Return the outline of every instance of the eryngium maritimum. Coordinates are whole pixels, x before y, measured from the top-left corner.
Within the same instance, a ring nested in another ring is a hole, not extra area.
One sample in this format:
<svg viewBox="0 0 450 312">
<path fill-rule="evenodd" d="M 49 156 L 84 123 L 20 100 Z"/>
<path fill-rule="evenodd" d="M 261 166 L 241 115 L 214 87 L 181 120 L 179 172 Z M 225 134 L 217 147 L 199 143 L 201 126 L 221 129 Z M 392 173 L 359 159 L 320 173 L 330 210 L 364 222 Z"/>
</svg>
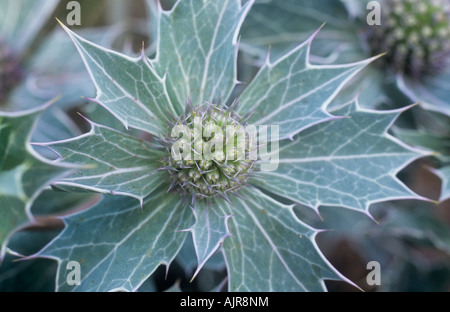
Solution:
<svg viewBox="0 0 450 312">
<path fill-rule="evenodd" d="M 212 104 L 207 104 L 194 109 L 189 104 L 185 114 L 169 126 L 168 133 L 164 142 L 167 149 L 168 155 L 164 160 L 163 170 L 167 170 L 171 179 L 171 189 L 182 194 L 193 197 L 191 199 L 213 198 L 218 196 L 227 199 L 229 193 L 233 193 L 244 187 L 253 170 L 256 159 L 251 158 L 252 138 L 245 132 L 246 120 L 233 111 L 233 106 L 229 107 Z"/>
<path fill-rule="evenodd" d="M 382 4 L 382 14 L 381 25 L 369 26 L 368 35 L 368 43 L 373 54 L 388 53 L 383 59 L 386 65 L 390 67 L 395 71 L 403 73 L 417 79 L 423 76 L 441 71 L 445 66 L 445 60 L 450 54 L 450 5 L 450 0 L 385 0 Z"/>
</svg>

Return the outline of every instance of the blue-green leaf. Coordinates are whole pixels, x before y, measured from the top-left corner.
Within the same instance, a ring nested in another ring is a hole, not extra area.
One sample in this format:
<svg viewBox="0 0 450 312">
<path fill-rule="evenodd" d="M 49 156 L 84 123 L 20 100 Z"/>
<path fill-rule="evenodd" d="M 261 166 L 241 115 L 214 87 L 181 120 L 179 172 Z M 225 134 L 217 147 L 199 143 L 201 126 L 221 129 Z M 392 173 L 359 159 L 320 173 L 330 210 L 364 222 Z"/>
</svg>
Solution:
<svg viewBox="0 0 450 312">
<path fill-rule="evenodd" d="M 272 58 L 278 58 L 297 46 L 299 42 L 303 42 L 317 29 L 325 22 L 325 27 L 318 35 L 312 46 L 312 55 L 317 56 L 317 60 L 326 63 L 338 61 L 343 62 L 352 62 L 363 57 L 357 34 L 357 29 L 354 20 L 350 20 L 346 8 L 341 1 L 331 0 L 264 0 L 256 2 L 242 26 L 241 50 L 263 59 L 270 48 Z"/>
<path fill-rule="evenodd" d="M 205 1 L 191 0 L 177 2 L 170 12 L 161 12 L 157 52 L 157 56 L 153 63 L 160 76 L 167 75 L 167 87 L 171 98 L 179 113 L 183 112 L 188 97 L 195 106 L 221 98 L 227 100 L 237 81 L 236 74 L 237 50 L 236 44 L 238 31 L 245 16 L 253 1 L 249 1 L 243 8 L 240 0 Z"/>
<path fill-rule="evenodd" d="M 450 103 L 449 99 L 450 93 L 450 70 L 448 67 L 445 71 L 437 75 L 426 77 L 420 81 L 414 81 L 400 75 L 397 77 L 399 88 L 410 97 L 412 101 L 419 102 L 423 108 L 450 116 Z"/>
<path fill-rule="evenodd" d="M 196 221 L 194 225 L 189 230 L 192 234 L 194 246 L 196 252 L 198 265 L 193 278 L 197 275 L 205 264 L 213 255 L 222 243 L 230 234 L 228 228 L 228 220 L 231 216 L 230 213 L 223 209 L 216 209 L 217 202 L 198 201 L 193 210 Z"/>
<path fill-rule="evenodd" d="M 177 254 L 184 242 L 187 233 L 181 231 L 189 226 L 192 221 L 192 213 L 190 209 L 182 204 L 178 196 L 171 194 L 166 194 L 166 187 L 156 191 L 145 200 L 142 209 L 137 201 L 127 197 L 107 196 L 95 206 L 81 213 L 65 218 L 66 227 L 61 234 L 40 252 L 39 256 L 52 258 L 58 260 L 58 270 L 57 291 L 104 291 L 119 290 L 134 291 L 162 264 L 169 265 Z M 65 268 L 70 261 L 76 261 L 80 263 L 81 273 L 81 285 L 68 285 L 67 280 L 67 275 L 70 271 Z"/>
<path fill-rule="evenodd" d="M 310 291 L 321 291 L 325 289 L 323 279 L 341 279 L 340 275 L 335 271 L 321 253 L 315 242 L 317 231 L 298 220 L 293 211 L 293 207 L 284 205 L 255 189 L 247 189 L 241 193 L 247 200 L 235 198 L 232 205 L 223 203 L 218 206 L 224 211 L 232 209 L 233 215 L 229 222 L 230 228 L 233 237 L 225 240 L 223 246 L 229 277 L 229 291 L 281 291 L 285 292 Z"/>
<path fill-rule="evenodd" d="M 403 110 L 387 111 L 373 111 L 360 108 L 357 101 L 353 101 L 334 113 L 350 117 L 318 125 L 299 134 L 292 143 L 287 143 L 280 147 L 279 153 L 280 157 L 278 170 L 261 172 L 263 179 L 255 179 L 254 183 L 276 194 L 316 209 L 320 206 L 336 205 L 367 212 L 371 203 L 398 199 L 421 198 L 405 186 L 396 176 L 399 171 L 417 158 L 423 157 L 426 153 L 409 147 L 389 135 L 387 131 Z"/>
<path fill-rule="evenodd" d="M 143 198 L 152 192 L 164 181 L 163 171 L 156 171 L 161 165 L 161 161 L 165 154 L 149 143 L 115 130 L 91 122 L 92 128 L 90 132 L 79 137 L 58 142 L 41 144 L 54 150 L 64 162 L 80 165 L 80 169 L 56 183 L 59 188 L 74 187 L 104 193 L 130 196 L 136 198 L 142 202 Z"/>
<path fill-rule="evenodd" d="M 374 59 L 369 59 L 361 62 L 344 65 L 310 65 L 309 60 L 310 46 L 315 35 L 306 41 L 273 64 L 267 59 L 266 63 L 251 83 L 242 94 L 238 111 L 242 113 L 253 112 L 248 123 L 258 125 L 280 125 L 280 138 L 291 138 L 303 130 L 316 124 L 333 118 L 326 110 L 327 106 L 347 82 Z"/>
<path fill-rule="evenodd" d="M 140 57 L 134 59 L 87 41 L 64 26 L 65 29 L 72 39 L 81 55 L 96 87 L 97 93 L 96 102 L 103 106 L 124 124 L 126 128 L 130 127 L 142 130 L 155 135 L 165 134 L 165 125 L 170 115 L 176 113 L 169 98 L 165 85 L 165 78 L 159 77 L 143 53 Z"/>
</svg>

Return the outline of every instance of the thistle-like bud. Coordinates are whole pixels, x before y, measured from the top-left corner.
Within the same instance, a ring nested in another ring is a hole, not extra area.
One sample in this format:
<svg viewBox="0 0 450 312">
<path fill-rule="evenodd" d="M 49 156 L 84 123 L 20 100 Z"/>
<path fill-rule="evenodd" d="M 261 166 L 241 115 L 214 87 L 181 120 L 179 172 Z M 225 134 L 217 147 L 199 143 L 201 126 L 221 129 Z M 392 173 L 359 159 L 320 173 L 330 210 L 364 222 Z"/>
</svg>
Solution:
<svg viewBox="0 0 450 312">
<path fill-rule="evenodd" d="M 24 73 L 19 61 L 8 48 L 7 46 L 3 44 L 0 39 L 0 104 L 5 101 L 10 91 L 22 80 Z"/>
<path fill-rule="evenodd" d="M 227 199 L 229 194 L 237 191 L 246 185 L 248 179 L 253 171 L 255 160 L 249 159 L 252 147 L 246 129 L 246 125 L 242 118 L 231 109 L 220 105 L 209 104 L 195 108 L 191 108 L 180 118 L 170 126 L 165 142 L 167 149 L 168 155 L 163 161 L 163 169 L 168 171 L 171 183 L 171 189 L 182 194 L 190 196 L 195 199 L 222 197 Z"/>
<path fill-rule="evenodd" d="M 404 73 L 414 78 L 418 79 L 428 74 L 434 74 L 444 69 L 446 65 L 446 60 L 450 55 L 450 0 L 384 0 L 382 7 L 382 14 L 381 25 L 369 26 L 368 35 L 368 43 L 373 54 L 388 53 L 383 59 L 386 65 L 391 67 L 394 71 Z"/>
</svg>

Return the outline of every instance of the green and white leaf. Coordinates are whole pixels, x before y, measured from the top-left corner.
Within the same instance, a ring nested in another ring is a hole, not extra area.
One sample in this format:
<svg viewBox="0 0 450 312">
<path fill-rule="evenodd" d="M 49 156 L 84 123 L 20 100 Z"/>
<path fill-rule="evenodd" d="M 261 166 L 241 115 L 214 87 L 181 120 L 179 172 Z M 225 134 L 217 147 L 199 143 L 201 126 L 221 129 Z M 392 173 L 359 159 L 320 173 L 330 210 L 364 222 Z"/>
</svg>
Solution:
<svg viewBox="0 0 450 312">
<path fill-rule="evenodd" d="M 197 256 L 195 250 L 194 244 L 193 243 L 192 236 L 188 236 L 182 248 L 178 254 L 176 258 L 176 262 L 183 268 L 184 272 L 188 275 L 192 275 L 196 268 L 198 264 Z M 223 256 L 221 251 L 219 247 L 218 251 L 211 256 L 204 265 L 203 268 L 208 270 L 219 271 L 225 269 L 225 264 Z"/>
<path fill-rule="evenodd" d="M 156 59 L 152 62 L 160 76 L 167 76 L 166 82 L 169 93 L 176 110 L 180 115 L 184 110 L 186 102 L 189 98 L 194 106 L 222 98 L 226 101 L 230 95 L 237 81 L 236 73 L 237 51 L 237 35 L 242 22 L 254 0 L 248 1 L 242 8 L 240 0 L 205 1 L 191 0 L 185 0 L 177 2 L 170 12 L 160 12 L 159 38 Z"/>
<path fill-rule="evenodd" d="M 228 220 L 232 215 L 224 209 L 219 210 L 216 207 L 218 199 L 213 204 L 205 201 L 198 201 L 193 209 L 193 211 L 195 218 L 195 222 L 193 226 L 186 231 L 192 232 L 192 236 L 198 264 L 195 272 L 193 278 L 198 274 L 205 264 L 214 254 L 223 242 L 230 234 L 228 227 Z"/>
<path fill-rule="evenodd" d="M 112 129 L 91 122 L 91 132 L 72 139 L 51 143 L 41 144 L 55 151 L 65 163 L 80 165 L 79 169 L 63 179 L 54 184 L 59 188 L 79 188 L 104 193 L 131 196 L 141 201 L 164 182 L 164 172 L 156 170 L 161 166 L 161 161 L 166 154 L 147 142 Z"/>
<path fill-rule="evenodd" d="M 342 278 L 331 266 L 321 253 L 316 245 L 315 238 L 317 231 L 298 220 L 293 211 L 293 207 L 284 205 L 255 189 L 246 189 L 241 192 L 248 200 L 237 198 L 233 199 L 233 206 L 223 202 L 216 207 L 224 211 L 231 209 L 234 215 L 229 221 L 230 231 L 233 237 L 224 240 L 223 247 L 228 269 L 228 283 L 230 291 L 281 291 L 286 292 L 309 291 L 321 291 L 325 290 L 323 279 L 333 279 L 338 280 Z"/>
<path fill-rule="evenodd" d="M 32 204 L 34 200 L 45 187 L 53 180 L 62 176 L 67 169 L 52 164 L 39 156 L 31 147 L 29 141 L 31 134 L 37 119 L 45 108 L 41 107 L 33 110 L 17 113 L 8 113 L 0 112 L 0 260 L 3 258 L 9 238 L 16 230 L 25 224 L 33 220 L 30 210 Z"/>
<path fill-rule="evenodd" d="M 40 252 L 38 256 L 52 258 L 58 261 L 57 291 L 106 291 L 117 290 L 134 291 L 162 264 L 168 266 L 179 251 L 184 242 L 187 233 L 180 231 L 192 224 L 192 212 L 188 207 L 184 206 L 176 194 L 166 194 L 167 188 L 160 188 L 144 200 L 143 208 L 132 198 L 113 196 L 104 196 L 103 200 L 95 206 L 81 213 L 65 218 L 66 227 L 61 234 Z M 68 271 L 66 267 L 69 261 L 78 261 L 81 266 L 81 285 L 69 286 L 66 281 Z"/>
<path fill-rule="evenodd" d="M 343 65 L 310 65 L 309 60 L 310 46 L 315 35 L 306 41 L 273 64 L 267 59 L 266 63 L 243 93 L 241 97 L 238 112 L 242 113 L 253 112 L 248 123 L 256 125 L 280 125 L 280 139 L 291 138 L 303 130 L 313 125 L 334 118 L 326 110 L 328 105 L 348 81 L 374 59 L 370 59 L 360 62 Z"/>
<path fill-rule="evenodd" d="M 405 186 L 396 176 L 399 171 L 417 158 L 423 157 L 426 153 L 409 147 L 389 135 L 387 131 L 403 110 L 387 111 L 373 111 L 360 108 L 355 100 L 333 113 L 349 117 L 321 124 L 300 133 L 292 143 L 287 143 L 281 146 L 279 152 L 279 166 L 277 170 L 261 172 L 262 179 L 255 179 L 253 183 L 275 194 L 311 207 L 317 210 L 319 206 L 339 206 L 362 211 L 369 213 L 368 208 L 371 203 L 398 199 L 421 198 Z"/>
<path fill-rule="evenodd" d="M 92 43 L 84 39 L 63 26 L 75 44 L 89 72 L 97 90 L 97 96 L 94 101 L 103 106 L 122 122 L 124 126 L 142 130 L 155 135 L 165 134 L 168 117 L 176 112 L 170 101 L 165 85 L 165 78 L 159 77 L 143 53 L 140 57 L 134 59 Z"/>
<path fill-rule="evenodd" d="M 18 0 L 14 1 L 4 0 L 0 0 L 0 37 L 18 54 L 26 53 L 25 51 L 48 20 L 55 9 L 59 1 L 57 0 Z"/>
</svg>

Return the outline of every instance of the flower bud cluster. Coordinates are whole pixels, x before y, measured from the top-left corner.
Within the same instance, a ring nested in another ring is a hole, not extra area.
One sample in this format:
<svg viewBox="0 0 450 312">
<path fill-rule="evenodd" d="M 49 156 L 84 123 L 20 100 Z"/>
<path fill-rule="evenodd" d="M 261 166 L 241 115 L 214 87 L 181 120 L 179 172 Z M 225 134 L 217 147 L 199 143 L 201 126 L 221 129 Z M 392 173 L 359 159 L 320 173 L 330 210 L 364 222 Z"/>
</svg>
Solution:
<svg viewBox="0 0 450 312">
<path fill-rule="evenodd" d="M 382 12 L 381 25 L 369 26 L 368 37 L 368 42 L 373 54 L 388 53 L 383 58 L 387 64 L 397 72 L 405 73 L 416 79 L 428 74 L 432 74 L 443 70 L 450 52 L 450 0 L 385 0 L 382 5 Z"/>
</svg>

